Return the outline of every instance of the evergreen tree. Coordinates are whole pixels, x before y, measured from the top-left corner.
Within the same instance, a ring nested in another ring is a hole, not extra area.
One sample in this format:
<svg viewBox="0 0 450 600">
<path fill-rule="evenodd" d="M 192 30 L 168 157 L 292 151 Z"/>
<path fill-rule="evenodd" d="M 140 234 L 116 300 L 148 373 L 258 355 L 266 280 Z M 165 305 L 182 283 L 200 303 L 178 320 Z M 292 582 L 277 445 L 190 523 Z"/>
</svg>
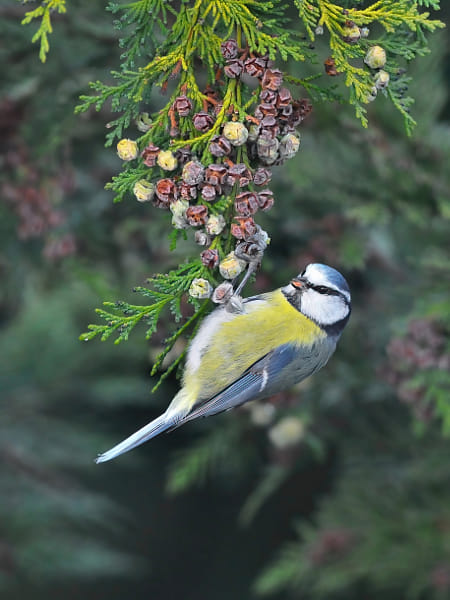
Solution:
<svg viewBox="0 0 450 600">
<path fill-rule="evenodd" d="M 35 36 L 47 65 L 39 67 L 19 21 L 31 6 L 2 8 L 6 44 L 2 61 L 15 67 L 8 72 L 3 105 L 2 244 L 2 384 L 6 433 L 2 444 L 3 472 L 0 485 L 4 496 L 0 559 L 4 590 L 23 590 L 23 580 L 78 578 L 140 571 L 135 530 L 158 519 L 154 498 L 164 476 L 153 455 L 167 465 L 169 447 L 178 446 L 168 473 L 167 492 L 184 496 L 173 503 L 172 526 L 150 550 L 156 566 L 159 554 L 170 561 L 183 519 L 207 519 L 213 503 L 247 494 L 238 519 L 253 540 L 252 553 L 260 557 L 244 570 L 241 595 L 279 593 L 280 597 L 447 597 L 450 587 L 448 532 L 450 493 L 447 462 L 449 422 L 447 257 L 449 176 L 448 95 L 444 33 L 436 36 L 429 55 L 410 65 L 411 58 L 428 50 L 423 32 L 439 24 L 424 13 L 438 2 L 297 2 L 199 2 L 166 3 L 151 1 L 111 6 L 119 34 L 113 33 L 100 8 L 74 2 L 40 2 L 24 20 L 40 19 Z M 170 376 L 153 398 L 147 394 L 146 343 L 135 334 L 124 346 L 76 344 L 75 337 L 97 297 L 111 300 L 99 314 L 106 318 L 81 337 L 127 337 L 137 323 L 145 321 L 153 369 L 169 366 L 168 375 L 182 363 L 186 339 L 212 304 L 198 293 L 221 284 L 220 263 L 251 235 L 255 220 L 270 233 L 271 245 L 247 265 L 263 262 L 252 287 L 258 292 L 277 287 L 311 260 L 334 263 L 350 280 L 355 306 L 349 327 L 326 372 L 289 393 L 189 428 L 111 467 L 125 480 L 150 481 L 149 510 L 142 506 L 135 521 L 99 492 L 103 486 L 113 489 L 111 471 L 101 471 L 89 461 L 107 443 L 103 424 L 115 421 L 117 430 L 129 412 L 147 420 L 149 403 L 165 406 L 176 385 Z M 262 116 L 257 112 L 269 90 L 300 114 L 301 145 L 298 155 L 278 168 L 251 140 L 234 147 L 222 132 L 226 122 L 241 123 L 250 133 Z M 221 183 L 219 199 L 204 199 L 204 178 L 189 206 L 226 223 L 216 235 L 198 226 L 208 244 L 200 258 L 191 228 L 204 213 L 156 211 L 182 182 L 184 166 L 190 159 L 205 169 L 221 164 L 234 177 L 232 167 L 243 165 L 231 187 Z M 90 79 L 101 80 L 117 34 L 121 38 L 122 66 L 109 84 L 94 83 L 95 96 L 82 98 L 83 109 L 95 103 L 102 111 L 72 116 L 75 98 Z M 227 561 L 208 595 L 229 597 L 232 587 L 231 566 L 239 564 L 239 549 L 227 556 L 213 539 L 209 544 Z M 101 127 L 108 121 L 108 144 L 118 135 L 121 158 L 125 169 L 116 176 L 113 152 L 101 148 Z M 149 285 L 136 287 L 145 302 L 113 301 L 157 269 Z M 165 584 L 185 598 L 199 597 L 197 589 L 168 575 Z M 271 170 L 270 194 L 241 178 Z M 270 552 L 258 553 L 258 541 L 269 539 L 278 526 L 284 533 Z M 386 51 L 386 64 L 375 68 L 367 54 L 375 46 Z M 289 498 L 294 537 L 284 530 L 281 510 Z M 111 174 L 110 188 L 123 202 L 110 207 L 110 191 L 98 191 Z M 279 68 L 285 81 L 275 91 L 266 86 Z M 314 488 L 312 472 L 324 472 L 328 485 Z M 258 203 L 258 214 L 240 214 L 242 204 L 252 208 L 252 193 Z M 186 543 L 193 555 L 203 535 L 200 530 Z M 298 509 L 306 492 L 315 496 L 314 506 Z M 191 495 L 188 489 L 202 483 L 210 496 Z M 146 576 L 151 589 L 158 589 L 158 572 Z M 252 79 L 239 75 L 250 68 L 261 69 Z M 389 73 L 389 84 L 383 88 L 381 72 Z M 174 330 L 169 313 L 182 320 Z M 207 282 L 192 288 L 195 278 Z"/>
</svg>

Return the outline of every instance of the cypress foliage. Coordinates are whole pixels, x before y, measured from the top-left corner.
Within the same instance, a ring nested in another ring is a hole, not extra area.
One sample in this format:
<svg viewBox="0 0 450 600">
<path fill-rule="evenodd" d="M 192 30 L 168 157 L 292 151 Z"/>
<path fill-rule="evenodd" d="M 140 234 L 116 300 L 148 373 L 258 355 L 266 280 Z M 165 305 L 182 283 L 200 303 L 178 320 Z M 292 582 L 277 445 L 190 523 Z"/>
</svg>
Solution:
<svg viewBox="0 0 450 600">
<path fill-rule="evenodd" d="M 250 560 L 246 554 L 224 555 L 214 539 L 207 548 L 225 560 L 227 573 L 207 590 L 213 598 L 263 596 L 326 598 L 446 598 L 450 589 L 448 436 L 450 432 L 448 258 L 449 173 L 449 93 L 446 77 L 445 31 L 432 37 L 429 55 L 426 33 L 440 24 L 425 13 L 440 8 L 436 1 L 326 2 L 136 2 L 109 6 L 117 28 L 113 31 L 101 8 L 74 1 L 20 7 L 14 3 L 2 10 L 3 64 L 10 64 L 2 89 L 2 226 L 1 353 L 2 437 L 0 583 L 4 592 L 27 597 L 37 581 L 70 582 L 121 574 L 128 594 L 140 597 L 133 579 L 146 559 L 134 538 L 146 522 L 153 572 L 144 574 L 150 591 L 158 589 L 159 565 L 170 561 L 183 519 L 200 527 L 221 500 L 244 498 L 235 518 L 253 540 L 253 561 L 238 585 L 229 566 Z M 171 519 L 153 503 L 165 480 L 152 451 L 137 452 L 113 466 L 118 478 L 90 463 L 97 451 L 128 430 L 123 415 L 136 414 L 138 423 L 149 416 L 148 405 L 166 406 L 176 384 L 170 374 L 182 365 L 187 340 L 213 303 L 191 287 L 198 278 L 217 288 L 222 279 L 218 265 L 244 240 L 245 228 L 249 217 L 271 236 L 252 287 L 258 292 L 277 287 L 311 260 L 332 263 L 349 277 L 355 309 L 339 349 L 323 374 L 276 398 L 190 427 L 161 441 Z M 309 115 L 289 133 L 302 136 L 298 155 L 282 165 L 263 164 L 248 140 L 223 157 L 212 154 L 227 122 L 242 123 L 250 134 L 267 70 L 279 69 L 284 87 Z M 215 203 L 202 198 L 203 178 L 189 207 L 206 206 L 214 224 L 226 221 L 220 233 L 208 234 L 206 224 L 177 229 L 187 214 L 158 210 L 149 202 L 137 203 L 162 179 L 173 180 L 179 190 L 186 159 L 230 168 L 226 158 L 255 175 L 258 169 L 272 171 L 270 183 L 225 186 Z M 274 206 L 238 220 L 236 197 L 245 192 L 260 194 L 269 184 Z M 76 338 L 97 299 L 109 299 L 99 313 L 101 320 L 80 337 L 127 340 L 127 344 L 76 344 Z M 108 145 L 130 139 L 138 153 L 118 173 L 115 152 L 101 147 L 106 122 Z M 121 494 L 113 484 L 131 479 L 139 482 L 136 493 L 127 490 L 125 504 L 143 496 L 149 506 L 131 515 L 116 503 Z M 185 598 L 198 597 L 197 578 L 167 577 L 161 587 Z M 275 64 L 264 64 L 261 76 L 232 76 L 241 63 L 267 56 Z M 154 372 L 162 367 L 167 378 L 155 396 L 148 395 L 147 352 Z M 198 530 L 190 535 L 186 571 L 198 572 Z M 386 50 L 386 65 L 374 69 L 364 62 L 370 47 Z M 41 67 L 22 20 L 38 29 L 33 38 L 40 46 Z M 312 488 L 311 472 L 326 472 L 327 489 Z M 118 41 L 121 51 L 110 79 L 104 71 Z M 314 495 L 314 507 L 306 512 L 299 507 L 307 490 Z M 286 532 L 280 508 L 289 500 L 290 532 Z M 258 542 L 271 539 L 279 529 L 275 544 L 263 556 Z M 71 112 L 91 79 L 93 96 L 83 96 L 76 116 Z M 382 71 L 389 73 L 389 86 L 374 89 Z M 164 168 L 173 159 L 159 152 L 170 151 L 179 162 L 173 172 Z M 151 530 L 164 522 L 164 544 Z M 199 249 L 193 238 L 200 230 L 207 245 Z M 200 112 L 206 128 L 200 132 L 193 120 Z M 142 322 L 144 336 L 128 335 Z M 107 422 L 120 432 L 104 433 Z M 112 192 L 121 202 L 111 206 Z M 127 291 L 135 286 L 136 302 Z"/>
</svg>

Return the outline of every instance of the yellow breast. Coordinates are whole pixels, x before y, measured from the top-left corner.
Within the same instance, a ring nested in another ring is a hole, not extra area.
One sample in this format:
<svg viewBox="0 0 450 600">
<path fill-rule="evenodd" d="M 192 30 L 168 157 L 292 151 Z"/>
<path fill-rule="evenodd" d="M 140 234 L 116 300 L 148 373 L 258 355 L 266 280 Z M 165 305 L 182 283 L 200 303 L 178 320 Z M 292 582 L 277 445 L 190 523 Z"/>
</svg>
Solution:
<svg viewBox="0 0 450 600">
<path fill-rule="evenodd" d="M 196 401 L 213 396 L 238 379 L 242 373 L 258 360 L 277 347 L 289 343 L 301 346 L 309 346 L 325 335 L 319 327 L 293 307 L 286 299 L 280 289 L 261 296 L 261 300 L 244 303 L 245 313 L 234 315 L 232 319 L 223 323 L 212 337 L 202 357 L 199 367 L 193 372 L 185 372 L 184 386 L 192 391 Z"/>
</svg>

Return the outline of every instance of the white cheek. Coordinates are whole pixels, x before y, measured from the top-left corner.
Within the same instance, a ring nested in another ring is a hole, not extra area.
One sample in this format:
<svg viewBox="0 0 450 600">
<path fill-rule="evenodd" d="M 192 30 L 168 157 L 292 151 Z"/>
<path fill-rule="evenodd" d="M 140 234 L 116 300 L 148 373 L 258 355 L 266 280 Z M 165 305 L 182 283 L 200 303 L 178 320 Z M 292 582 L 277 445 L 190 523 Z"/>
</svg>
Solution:
<svg viewBox="0 0 450 600">
<path fill-rule="evenodd" d="M 349 308 L 340 297 L 332 295 L 324 295 L 310 289 L 302 293 L 301 300 L 301 312 L 316 322 L 321 325 L 331 325 L 340 321 L 349 315 Z"/>
</svg>

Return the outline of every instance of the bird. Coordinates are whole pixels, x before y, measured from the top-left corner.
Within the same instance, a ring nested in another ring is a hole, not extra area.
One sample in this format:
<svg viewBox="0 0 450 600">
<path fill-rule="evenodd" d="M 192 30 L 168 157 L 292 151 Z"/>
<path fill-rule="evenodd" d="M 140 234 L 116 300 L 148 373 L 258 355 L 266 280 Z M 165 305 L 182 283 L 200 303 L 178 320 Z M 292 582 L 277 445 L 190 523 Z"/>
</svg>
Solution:
<svg viewBox="0 0 450 600">
<path fill-rule="evenodd" d="M 216 308 L 204 319 L 188 349 L 181 389 L 174 397 L 164 413 L 106 452 L 98 455 L 94 462 L 102 463 L 113 459 L 164 432 L 170 431 L 193 419 L 214 415 L 241 405 L 249 401 L 264 399 L 305 379 L 323 367 L 332 355 L 351 314 L 351 298 L 349 286 L 341 273 L 332 267 L 318 263 L 311 263 L 285 286 L 270 292 L 244 298 L 234 295 L 230 301 Z"/>
</svg>

